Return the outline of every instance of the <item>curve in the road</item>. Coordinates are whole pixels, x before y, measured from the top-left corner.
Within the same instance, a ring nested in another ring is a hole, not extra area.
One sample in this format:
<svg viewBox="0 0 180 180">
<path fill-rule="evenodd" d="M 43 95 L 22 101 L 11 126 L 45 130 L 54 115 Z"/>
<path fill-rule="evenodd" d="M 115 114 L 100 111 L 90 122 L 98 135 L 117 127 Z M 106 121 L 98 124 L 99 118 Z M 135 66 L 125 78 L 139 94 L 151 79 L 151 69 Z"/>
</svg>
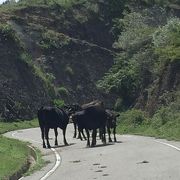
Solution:
<svg viewBox="0 0 180 180">
<path fill-rule="evenodd" d="M 62 159 L 59 153 L 53 148 L 51 148 L 51 149 L 55 155 L 56 159 L 56 162 L 53 168 L 47 172 L 44 176 L 39 179 L 41 180 L 46 180 L 52 173 L 56 171 L 56 169 L 60 166 Z M 24 138 L 22 139 L 30 142 L 34 142 L 40 144 L 41 144 L 41 142 L 30 139 Z M 19 137 L 15 135 L 18 133 L 17 132 L 13 132 L 12 135 L 12 137 L 17 138 Z M 24 178 L 22 177 L 18 180 L 22 180 Z"/>
<path fill-rule="evenodd" d="M 155 142 L 168 146 L 179 151 L 180 151 L 180 148 L 177 147 L 168 143 L 163 142 L 156 140 L 155 141 Z"/>
<path fill-rule="evenodd" d="M 56 157 L 56 161 L 54 166 L 53 167 L 50 171 L 43 173 L 46 174 L 37 179 L 41 180 L 52 179 L 50 178 L 54 179 L 58 179 L 56 178 L 59 177 L 59 174 L 58 177 L 56 173 L 54 173 L 55 175 L 56 176 L 51 176 L 53 172 L 54 172 L 55 172 L 60 165 L 62 160 L 60 156 L 57 151 L 53 148 L 50 150 L 54 152 L 53 153 Z M 162 144 L 162 145 L 167 147 L 171 149 L 177 150 L 179 154 L 180 150 L 179 146 L 177 147 L 176 145 L 172 145 L 173 143 L 173 142 L 170 144 L 167 142 L 163 140 L 152 140 L 158 144 Z M 27 140 L 27 141 L 36 143 L 41 144 L 41 142 L 37 140 L 34 140 L 30 138 L 23 138 L 23 140 Z M 12 134 L 13 137 L 20 138 L 17 134 L 19 132 L 17 131 L 13 133 Z M 63 167 L 62 165 L 62 169 L 61 173 L 63 174 L 64 170 L 63 172 Z M 62 155 L 65 155 L 67 154 L 63 154 L 63 153 L 62 151 Z M 128 137 L 127 134 L 126 137 Z M 128 136 L 131 137 L 131 135 Z M 163 175 L 162 178 L 164 178 Z"/>
</svg>

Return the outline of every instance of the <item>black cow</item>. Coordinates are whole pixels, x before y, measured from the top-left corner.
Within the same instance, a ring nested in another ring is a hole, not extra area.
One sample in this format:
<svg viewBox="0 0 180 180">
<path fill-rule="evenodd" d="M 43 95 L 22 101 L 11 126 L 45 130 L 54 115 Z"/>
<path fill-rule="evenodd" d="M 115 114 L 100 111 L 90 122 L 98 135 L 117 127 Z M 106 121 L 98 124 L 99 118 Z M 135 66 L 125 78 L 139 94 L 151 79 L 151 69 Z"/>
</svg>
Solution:
<svg viewBox="0 0 180 180">
<path fill-rule="evenodd" d="M 79 132 L 80 131 L 81 133 L 84 128 L 87 134 L 87 145 L 89 148 L 90 144 L 90 137 L 89 130 L 93 130 L 92 135 L 92 140 L 91 147 L 95 146 L 96 144 L 96 140 L 97 128 L 103 129 L 102 130 L 102 141 L 104 144 L 106 143 L 105 130 L 106 123 L 107 119 L 107 115 L 104 109 L 100 107 L 92 106 L 91 107 L 87 107 L 87 108 L 82 110 L 82 111 L 77 112 L 72 116 L 73 120 L 77 123 Z"/>
<path fill-rule="evenodd" d="M 67 105 L 62 108 L 65 108 L 68 113 L 69 118 L 70 120 L 71 123 L 72 121 L 74 128 L 74 133 L 73 138 L 77 138 L 76 137 L 81 140 L 83 140 L 84 137 L 85 141 L 86 139 L 86 135 L 85 137 L 83 130 L 82 132 L 78 131 L 78 137 L 77 134 L 77 123 L 73 120 L 72 115 L 76 113 L 77 112 L 82 110 L 81 106 L 78 104 L 70 104 L 72 105 Z M 83 138 L 81 137 L 83 136 Z"/>
<path fill-rule="evenodd" d="M 109 141 L 110 142 L 112 142 L 111 135 L 111 129 L 113 129 L 114 141 L 115 142 L 117 142 L 116 137 L 116 129 L 117 123 L 116 125 L 117 119 L 117 117 L 120 115 L 115 112 L 111 110 L 107 109 L 106 111 L 107 115 L 107 120 L 106 124 L 108 133 Z"/>
<path fill-rule="evenodd" d="M 54 129 L 55 135 L 55 145 L 58 145 L 57 137 L 58 135 L 57 129 L 58 127 L 62 129 L 63 131 L 64 144 L 67 145 L 68 145 L 67 140 L 66 142 L 66 137 L 65 137 L 67 125 L 69 121 L 68 115 L 67 115 L 63 109 L 61 109 L 54 107 L 41 107 L 38 111 L 38 116 L 39 124 L 41 131 L 43 143 L 43 148 L 46 148 L 46 146 L 44 138 L 44 136 L 47 142 L 47 147 L 50 148 L 51 148 L 49 141 L 49 137 L 48 136 L 50 127 L 52 129 Z"/>
</svg>

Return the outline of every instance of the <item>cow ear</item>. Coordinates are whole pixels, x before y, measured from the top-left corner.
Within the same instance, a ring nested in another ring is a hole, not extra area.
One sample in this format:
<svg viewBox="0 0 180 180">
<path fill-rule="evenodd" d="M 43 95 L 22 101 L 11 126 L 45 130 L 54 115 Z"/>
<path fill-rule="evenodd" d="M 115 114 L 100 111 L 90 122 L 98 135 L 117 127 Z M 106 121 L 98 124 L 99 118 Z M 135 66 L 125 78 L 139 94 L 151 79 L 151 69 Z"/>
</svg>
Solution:
<svg viewBox="0 0 180 180">
<path fill-rule="evenodd" d="M 119 117 L 120 115 L 121 114 L 117 114 L 116 117 Z"/>
</svg>

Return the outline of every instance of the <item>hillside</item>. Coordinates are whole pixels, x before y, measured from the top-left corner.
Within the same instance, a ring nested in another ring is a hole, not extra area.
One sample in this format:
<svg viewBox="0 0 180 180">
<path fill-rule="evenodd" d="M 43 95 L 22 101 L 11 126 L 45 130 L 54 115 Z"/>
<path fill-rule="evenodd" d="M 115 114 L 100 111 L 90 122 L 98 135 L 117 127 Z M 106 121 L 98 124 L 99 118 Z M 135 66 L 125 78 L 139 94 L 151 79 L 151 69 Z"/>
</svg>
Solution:
<svg viewBox="0 0 180 180">
<path fill-rule="evenodd" d="M 167 106 L 172 103 L 176 103 L 179 96 L 179 79 L 180 75 L 179 66 L 180 54 L 179 56 L 180 15 L 179 11 L 180 7 L 179 1 L 173 0 L 159 1 L 143 0 L 139 1 L 95 0 L 70 0 L 66 1 L 62 0 L 47 1 L 43 0 L 34 1 L 20 0 L 18 3 L 10 2 L 0 6 L 0 76 L 1 82 L 0 105 L 1 119 L 5 120 L 24 119 L 30 119 L 36 116 L 36 112 L 39 107 L 46 104 L 53 104 L 54 101 L 61 103 L 78 103 L 82 104 L 95 99 L 99 99 L 104 101 L 107 107 L 114 108 L 118 111 L 125 111 L 132 107 L 140 109 L 147 112 L 152 117 L 162 107 Z"/>
<path fill-rule="evenodd" d="M 96 87 L 96 82 L 103 77 L 104 73 L 113 65 L 113 59 L 114 53 L 111 47 L 112 40 L 112 36 L 109 32 L 109 28 L 104 21 L 98 18 L 98 14 L 90 9 L 85 9 L 83 4 L 73 6 L 73 8 L 66 8 L 56 4 L 44 6 L 45 5 L 34 5 L 30 6 L 6 7 L 11 8 L 10 13 L 6 8 L 1 13 L 0 53 L 1 69 L 1 102 L 0 106 L 2 119 L 20 119 L 24 118 L 28 119 L 34 117 L 38 108 L 43 105 L 52 104 L 54 100 L 62 100 L 66 103 L 85 103 L 95 99 L 101 99 L 105 101 L 108 96 L 100 92 Z M 107 100 L 107 104 L 112 104 L 113 100 Z"/>
</svg>

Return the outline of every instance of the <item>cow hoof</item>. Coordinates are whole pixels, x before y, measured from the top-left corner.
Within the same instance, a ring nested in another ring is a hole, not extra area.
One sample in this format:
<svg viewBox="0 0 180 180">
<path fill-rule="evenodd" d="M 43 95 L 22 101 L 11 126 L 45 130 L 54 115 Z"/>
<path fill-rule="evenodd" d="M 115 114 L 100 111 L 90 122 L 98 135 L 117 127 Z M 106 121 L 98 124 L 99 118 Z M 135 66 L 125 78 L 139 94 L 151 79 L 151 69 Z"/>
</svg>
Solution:
<svg viewBox="0 0 180 180">
<path fill-rule="evenodd" d="M 69 146 L 69 144 L 67 143 L 65 143 L 65 146 Z"/>
<path fill-rule="evenodd" d="M 50 149 L 52 147 L 49 145 L 46 147 Z"/>
<path fill-rule="evenodd" d="M 112 142 L 112 139 L 109 139 L 109 142 Z"/>
<path fill-rule="evenodd" d="M 46 145 L 43 145 L 43 148 L 46 148 Z"/>
</svg>

